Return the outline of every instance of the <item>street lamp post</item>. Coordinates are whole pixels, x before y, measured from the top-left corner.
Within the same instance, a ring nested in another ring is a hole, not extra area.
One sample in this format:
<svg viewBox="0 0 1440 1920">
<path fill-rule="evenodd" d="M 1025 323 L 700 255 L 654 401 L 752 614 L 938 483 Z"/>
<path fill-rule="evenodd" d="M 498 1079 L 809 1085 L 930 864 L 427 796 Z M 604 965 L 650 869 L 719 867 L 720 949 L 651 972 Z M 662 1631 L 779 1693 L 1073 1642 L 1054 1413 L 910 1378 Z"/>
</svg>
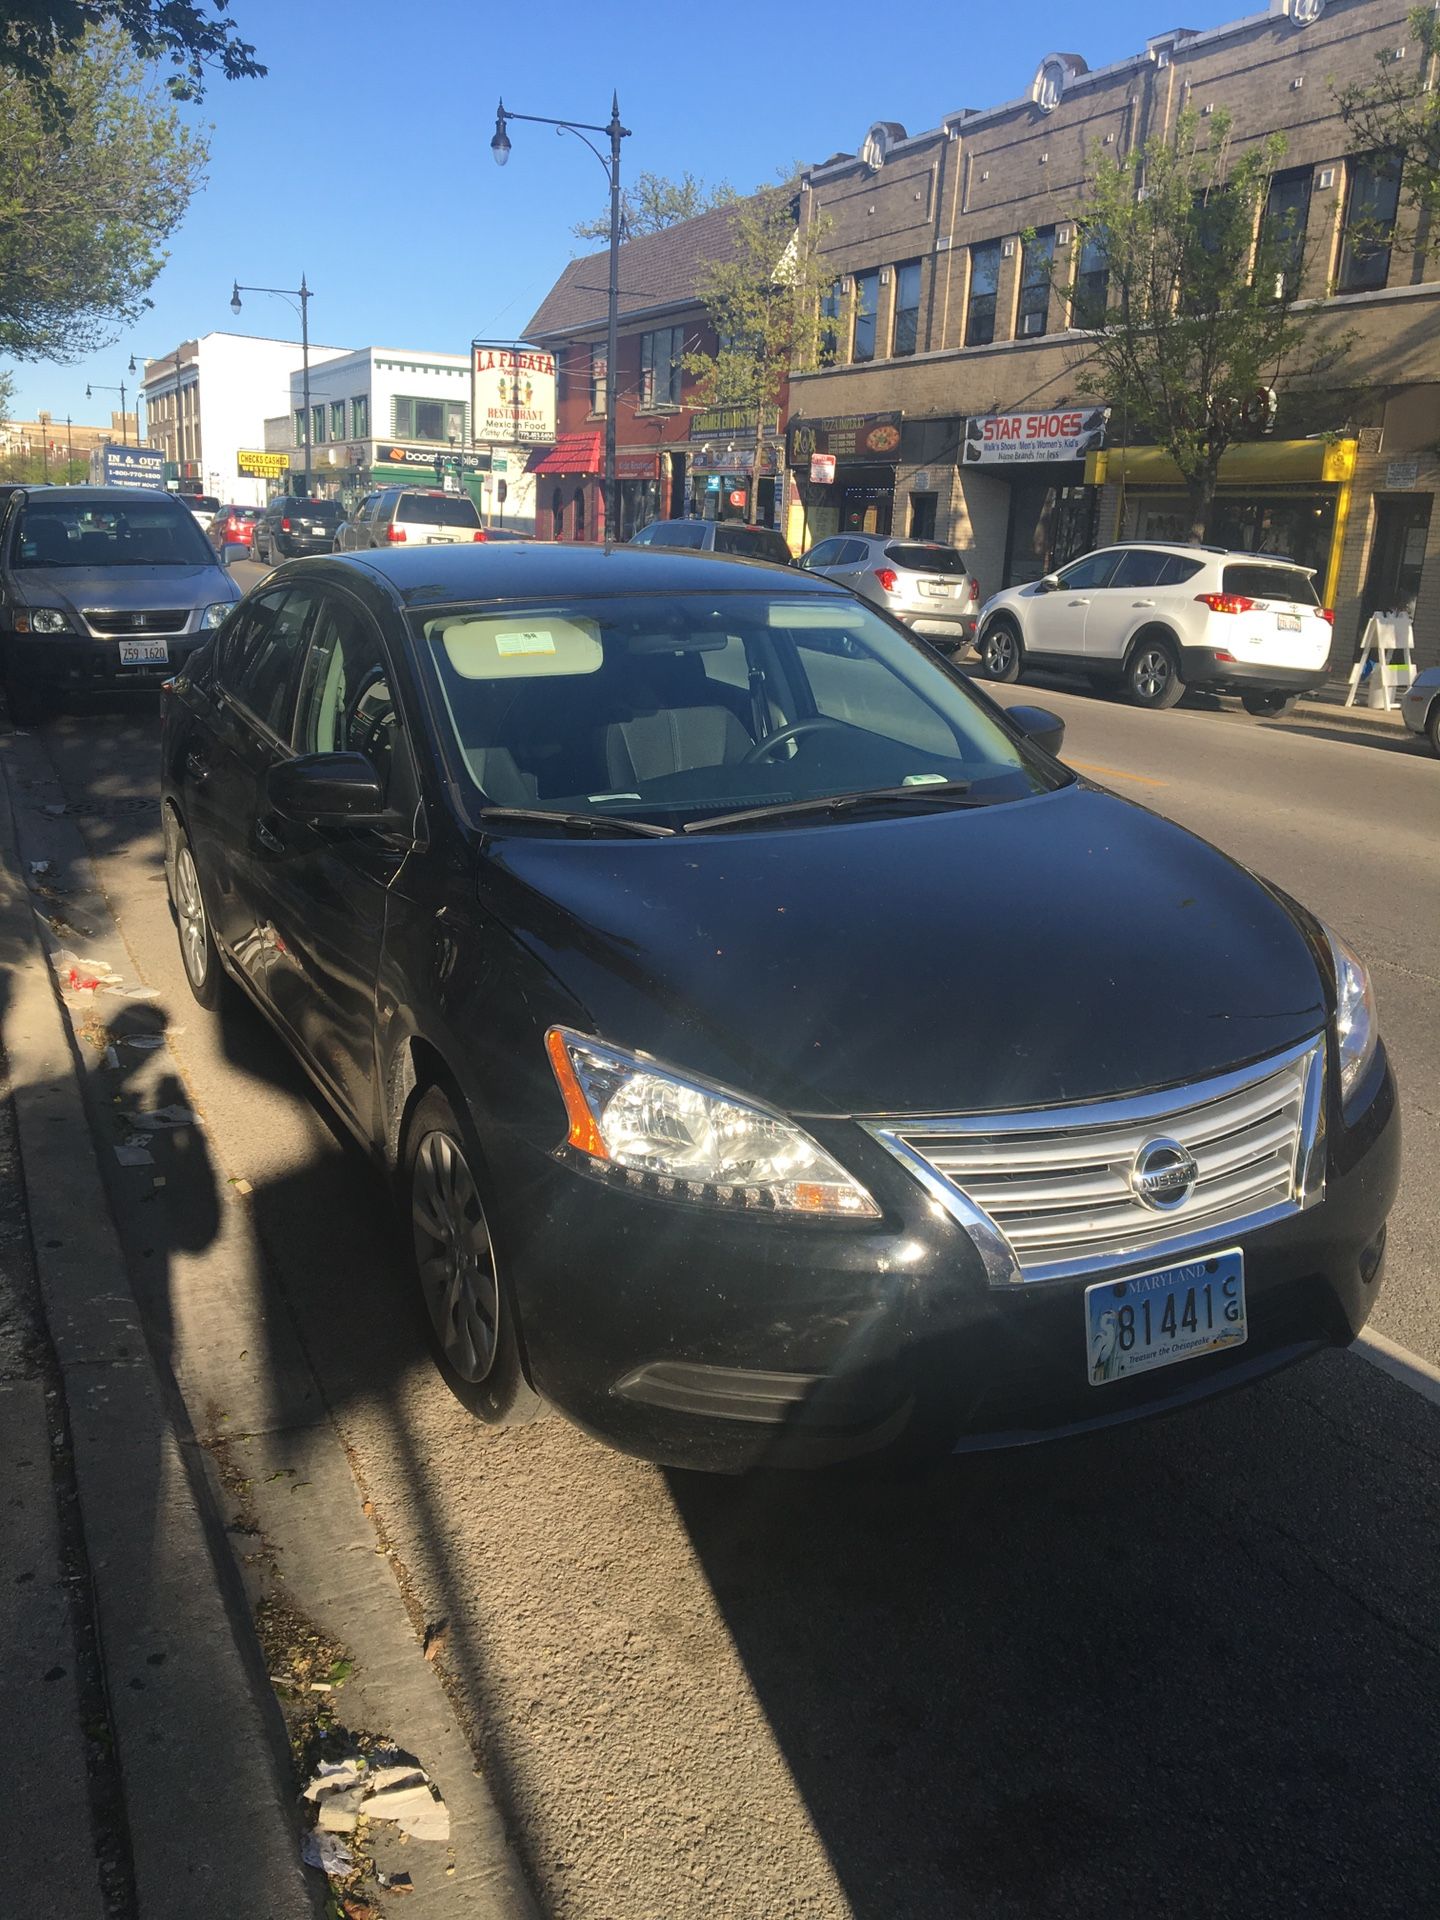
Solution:
<svg viewBox="0 0 1440 1920">
<path fill-rule="evenodd" d="M 313 290 L 309 290 L 303 271 L 298 289 L 283 289 L 255 286 L 244 286 L 236 281 L 232 287 L 231 312 L 238 316 L 242 309 L 241 292 L 260 292 L 274 295 L 293 301 L 298 299 L 302 336 L 302 374 L 304 465 L 302 492 L 307 497 L 311 491 L 312 428 L 310 393 L 310 374 L 308 328 L 308 302 Z"/>
<path fill-rule="evenodd" d="M 181 417 L 181 351 L 178 347 L 173 353 L 162 356 L 140 355 L 142 365 L 138 367 L 136 355 L 132 352 L 127 369 L 131 375 L 139 374 L 141 383 L 137 391 L 137 398 L 143 393 L 149 365 L 167 365 L 173 362 L 175 385 L 175 439 L 176 447 L 175 462 L 177 467 L 183 463 L 183 431 Z M 137 444 L 139 439 L 137 407 Z M 150 403 L 147 396 L 147 417 Z"/>
<path fill-rule="evenodd" d="M 87 399 L 93 397 L 93 391 L 110 392 L 119 392 L 121 402 L 122 444 L 128 447 L 128 438 L 126 400 L 127 390 L 123 381 L 116 386 L 98 385 L 92 391 L 92 385 L 88 383 L 85 391 Z M 138 420 L 137 422 L 137 438 L 138 436 Z"/>
<path fill-rule="evenodd" d="M 604 465 L 605 536 L 607 543 L 616 538 L 619 522 L 618 482 L 616 471 L 616 398 L 618 390 L 618 258 L 620 239 L 620 173 L 621 141 L 632 132 L 620 122 L 617 93 L 612 94 L 612 113 L 608 124 L 598 125 L 516 113 L 498 103 L 496 125 L 490 148 L 498 166 L 505 166 L 512 148 L 506 129 L 510 120 L 555 126 L 557 133 L 572 133 L 590 149 L 607 173 L 610 193 L 609 265 L 607 311 L 607 378 Z M 592 132 L 609 136 L 609 161 L 586 136 Z"/>
</svg>

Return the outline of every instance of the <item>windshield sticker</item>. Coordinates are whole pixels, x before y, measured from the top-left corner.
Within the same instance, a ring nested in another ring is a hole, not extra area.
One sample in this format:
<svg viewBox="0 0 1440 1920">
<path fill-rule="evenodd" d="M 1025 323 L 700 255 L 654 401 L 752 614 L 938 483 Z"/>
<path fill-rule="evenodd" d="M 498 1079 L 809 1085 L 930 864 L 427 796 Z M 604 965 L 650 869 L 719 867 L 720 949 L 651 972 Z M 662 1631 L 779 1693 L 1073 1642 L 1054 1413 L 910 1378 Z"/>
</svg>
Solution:
<svg viewBox="0 0 1440 1920">
<path fill-rule="evenodd" d="M 556 650 L 553 634 L 543 630 L 528 630 L 515 632 L 503 632 L 495 634 L 495 642 L 498 653 L 503 656 L 545 654 L 553 655 Z"/>
</svg>

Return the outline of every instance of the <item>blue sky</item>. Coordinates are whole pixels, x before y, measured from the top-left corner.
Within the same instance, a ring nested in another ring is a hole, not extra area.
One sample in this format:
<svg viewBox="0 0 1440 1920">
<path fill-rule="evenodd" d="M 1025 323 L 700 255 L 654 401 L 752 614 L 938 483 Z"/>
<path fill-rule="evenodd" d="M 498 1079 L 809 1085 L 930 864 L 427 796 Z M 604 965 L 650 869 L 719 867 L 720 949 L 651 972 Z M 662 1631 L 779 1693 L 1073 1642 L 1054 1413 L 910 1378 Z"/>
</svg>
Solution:
<svg viewBox="0 0 1440 1920">
<path fill-rule="evenodd" d="M 293 286 L 308 275 L 313 338 L 340 347 L 380 344 L 462 353 L 473 335 L 514 336 L 578 245 L 569 228 L 605 206 L 605 176 L 585 148 L 542 127 L 512 127 L 513 157 L 502 172 L 488 152 L 497 93 L 515 110 L 604 122 L 616 87 L 626 125 L 625 167 L 757 185 L 788 163 L 855 149 L 873 120 L 896 120 L 918 133 L 957 108 L 995 104 L 1024 93 L 1047 51 L 1078 51 L 1093 68 L 1136 51 L 1179 18 L 1198 29 L 1262 8 L 1262 0 L 1188 0 L 1183 10 L 1116 0 L 1084 8 L 1031 0 L 894 15 L 854 0 L 801 8 L 744 0 L 700 11 L 600 4 L 494 9 L 466 0 L 232 0 L 231 14 L 271 71 L 264 81 L 214 84 L 200 114 L 213 125 L 210 178 L 171 244 L 171 258 L 151 291 L 155 309 L 93 358 L 74 366 L 18 365 L 11 415 L 103 420 L 118 397 L 84 398 L 86 382 L 131 384 L 125 364 L 216 328 L 295 338 L 295 317 L 281 300 L 251 296 L 237 322 L 228 309 L 231 280 Z"/>
</svg>

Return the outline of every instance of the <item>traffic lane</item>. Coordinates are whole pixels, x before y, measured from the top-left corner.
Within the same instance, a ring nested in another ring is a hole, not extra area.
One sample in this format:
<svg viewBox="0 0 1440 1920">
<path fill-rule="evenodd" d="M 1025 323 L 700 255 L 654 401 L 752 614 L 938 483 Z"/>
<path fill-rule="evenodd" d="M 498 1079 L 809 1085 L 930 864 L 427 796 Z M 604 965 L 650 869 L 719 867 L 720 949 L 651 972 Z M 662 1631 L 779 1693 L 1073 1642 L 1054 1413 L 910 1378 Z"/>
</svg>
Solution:
<svg viewBox="0 0 1440 1920">
<path fill-rule="evenodd" d="M 1123 796 L 1193 829 L 1303 902 L 1349 939 L 1373 971 L 1381 1028 L 1400 1080 L 1405 1139 L 1403 1181 L 1391 1224 L 1386 1288 L 1373 1320 L 1376 1328 L 1435 1363 L 1440 1361 L 1440 1156 L 1440 1021 L 1440 765 L 1427 752 L 1383 736 L 1298 730 L 1291 721 L 1260 722 L 1237 711 L 1174 710 L 1150 714 L 1114 697 L 1078 694 L 1053 679 L 1038 680 L 998 689 L 1004 705 L 1043 703 L 1065 718 L 1064 761 Z M 1164 1007 L 1164 982 L 1157 982 L 1158 1006 Z"/>
<path fill-rule="evenodd" d="M 1341 1355 L 1170 1422 L 1006 1459 L 965 1460 L 913 1478 L 878 1472 L 706 1482 L 611 1455 L 557 1419 L 506 1435 L 473 1424 L 431 1370 L 379 1182 L 312 1103 L 297 1067 L 248 1009 L 214 1022 L 188 1002 L 158 875 L 156 816 L 124 805 L 153 777 L 153 729 L 64 721 L 49 733 L 139 971 L 186 1030 L 175 1045 L 222 1175 L 249 1180 L 265 1284 L 296 1320 L 418 1618 L 446 1622 L 445 1678 L 550 1913 L 579 1920 L 721 1913 L 930 1914 L 1410 1912 L 1436 1867 L 1428 1797 L 1440 1719 L 1433 1696 L 1435 1409 Z"/>
</svg>

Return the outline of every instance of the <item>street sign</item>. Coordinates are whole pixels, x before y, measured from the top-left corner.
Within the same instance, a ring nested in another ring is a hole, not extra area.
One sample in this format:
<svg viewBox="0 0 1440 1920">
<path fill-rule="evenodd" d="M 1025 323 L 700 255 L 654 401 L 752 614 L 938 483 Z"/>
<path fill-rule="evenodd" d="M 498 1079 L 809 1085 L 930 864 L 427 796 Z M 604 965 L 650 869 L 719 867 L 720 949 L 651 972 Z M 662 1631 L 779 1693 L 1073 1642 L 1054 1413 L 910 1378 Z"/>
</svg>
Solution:
<svg viewBox="0 0 1440 1920">
<path fill-rule="evenodd" d="M 508 472 L 508 456 L 497 454 L 492 457 L 492 471 L 499 473 Z"/>
</svg>

